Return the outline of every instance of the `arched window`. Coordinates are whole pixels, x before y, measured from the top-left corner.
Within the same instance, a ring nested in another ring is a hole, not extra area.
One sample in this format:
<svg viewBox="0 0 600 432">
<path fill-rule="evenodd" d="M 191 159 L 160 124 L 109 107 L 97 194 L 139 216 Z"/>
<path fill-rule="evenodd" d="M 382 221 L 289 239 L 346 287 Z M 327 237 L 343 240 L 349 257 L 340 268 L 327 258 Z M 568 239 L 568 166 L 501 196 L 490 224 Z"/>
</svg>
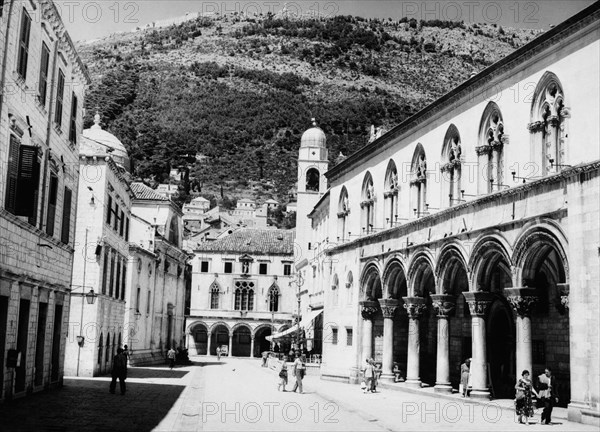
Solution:
<svg viewBox="0 0 600 432">
<path fill-rule="evenodd" d="M 398 203 L 399 185 L 397 169 L 393 160 L 390 160 L 387 168 L 385 180 L 384 202 L 385 214 L 385 227 L 392 227 L 398 223 Z"/>
<path fill-rule="evenodd" d="M 269 311 L 272 312 L 278 312 L 279 310 L 279 298 L 280 292 L 278 287 L 275 283 L 269 288 L 268 295 Z"/>
<path fill-rule="evenodd" d="M 320 175 L 318 170 L 315 168 L 309 168 L 306 174 L 306 191 L 311 192 L 319 192 Z"/>
<path fill-rule="evenodd" d="M 244 281 L 236 281 L 235 284 L 236 288 L 235 293 L 235 310 L 249 311 L 253 310 L 254 302 L 254 282 Z"/>
<path fill-rule="evenodd" d="M 550 72 L 546 72 L 542 77 L 535 90 L 531 113 L 531 122 L 528 126 L 531 134 L 532 147 L 536 155 L 536 161 L 541 157 L 541 174 L 544 175 L 559 171 L 565 163 L 566 140 L 568 136 L 566 119 L 570 118 L 570 111 L 565 105 L 563 88 L 557 76 Z"/>
<path fill-rule="evenodd" d="M 338 239 L 341 240 L 348 238 L 347 227 L 347 219 L 350 212 L 350 208 L 349 204 L 348 193 L 345 185 L 341 190 L 338 205 L 338 211 L 337 215 L 338 219 Z"/>
<path fill-rule="evenodd" d="M 456 126 L 450 125 L 445 136 L 442 148 L 442 158 L 443 164 L 441 167 L 443 184 L 442 185 L 442 192 L 443 194 L 441 202 L 448 202 L 448 206 L 452 206 L 462 200 L 460 184 L 461 174 L 461 152 L 462 154 L 460 135 Z"/>
<path fill-rule="evenodd" d="M 427 214 L 427 166 L 425 151 L 421 144 L 417 144 L 413 157 L 411 165 L 411 180 L 410 184 L 411 192 L 411 206 L 416 219 Z"/>
<path fill-rule="evenodd" d="M 481 120 L 479 132 L 479 144 L 475 149 L 478 156 L 478 194 L 490 193 L 499 188 L 503 181 L 503 165 L 504 163 L 503 150 L 504 145 L 508 143 L 508 136 L 505 132 L 502 114 L 497 104 L 491 101 L 485 109 Z"/>
<path fill-rule="evenodd" d="M 373 232 L 374 214 L 375 192 L 373 184 L 373 180 L 371 175 L 368 171 L 363 181 L 362 191 L 361 195 L 362 199 L 360 206 L 361 206 L 361 222 L 362 232 L 368 234 Z"/>
<path fill-rule="evenodd" d="M 351 304 L 353 300 L 353 275 L 351 271 L 349 271 L 347 277 L 346 285 L 347 291 L 347 304 Z"/>
<path fill-rule="evenodd" d="M 100 365 L 101 365 L 103 352 L 103 333 L 101 333 L 99 340 L 98 351 L 97 360 L 97 364 Z"/>
<path fill-rule="evenodd" d="M 332 295 L 331 297 L 333 306 L 337 306 L 338 305 L 339 293 L 339 280 L 337 274 L 335 274 L 333 280 L 333 282 L 331 287 L 332 291 Z"/>
<path fill-rule="evenodd" d="M 210 294 L 210 308 L 213 309 L 219 309 L 220 297 L 220 286 L 215 280 L 211 285 L 209 290 Z"/>
<path fill-rule="evenodd" d="M 178 221 L 177 217 L 172 217 L 170 222 L 168 239 L 170 243 L 178 247 L 179 247 L 179 230 Z"/>
</svg>

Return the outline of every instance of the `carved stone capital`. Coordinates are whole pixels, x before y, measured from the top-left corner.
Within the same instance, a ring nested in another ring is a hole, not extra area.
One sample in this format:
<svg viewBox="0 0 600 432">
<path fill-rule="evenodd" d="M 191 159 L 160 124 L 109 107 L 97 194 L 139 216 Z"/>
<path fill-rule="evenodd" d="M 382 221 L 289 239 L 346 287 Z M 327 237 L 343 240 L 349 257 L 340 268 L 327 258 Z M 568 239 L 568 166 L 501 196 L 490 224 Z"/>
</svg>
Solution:
<svg viewBox="0 0 600 432">
<path fill-rule="evenodd" d="M 442 294 L 435 295 L 431 295 L 433 306 L 436 311 L 438 317 L 444 318 L 448 317 L 450 313 L 454 310 L 456 304 L 454 296 Z"/>
<path fill-rule="evenodd" d="M 525 317 L 529 317 L 538 299 L 535 288 L 527 287 L 521 288 L 505 288 L 504 291 L 508 301 L 518 316 Z"/>
<path fill-rule="evenodd" d="M 421 297 L 403 297 L 404 302 L 404 306 L 410 319 L 418 319 L 427 309 L 426 299 Z"/>
<path fill-rule="evenodd" d="M 570 285 L 567 283 L 560 283 L 556 285 L 556 286 L 560 296 L 560 303 L 565 312 L 568 311 L 569 307 L 569 301 Z"/>
<path fill-rule="evenodd" d="M 482 291 L 478 291 L 474 292 L 462 292 L 469 306 L 469 309 L 472 316 L 484 316 L 487 310 L 491 304 L 494 298 L 493 294 L 488 292 Z"/>
<path fill-rule="evenodd" d="M 373 316 L 378 310 L 379 309 L 377 301 L 370 300 L 360 301 L 361 313 L 363 319 L 368 320 L 372 319 Z"/>
<path fill-rule="evenodd" d="M 476 154 L 479 156 L 485 155 L 489 154 L 491 150 L 491 146 L 487 145 L 483 145 L 475 148 Z"/>
<path fill-rule="evenodd" d="M 393 319 L 399 304 L 399 301 L 395 299 L 379 299 L 379 303 L 384 319 Z"/>
</svg>

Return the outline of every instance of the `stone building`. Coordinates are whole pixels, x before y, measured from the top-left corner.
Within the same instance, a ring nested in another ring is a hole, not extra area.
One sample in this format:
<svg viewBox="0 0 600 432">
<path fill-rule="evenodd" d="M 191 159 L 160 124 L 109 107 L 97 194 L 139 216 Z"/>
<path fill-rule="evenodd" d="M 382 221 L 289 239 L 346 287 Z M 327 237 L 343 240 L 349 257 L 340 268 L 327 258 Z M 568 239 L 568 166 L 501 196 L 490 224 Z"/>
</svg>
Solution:
<svg viewBox="0 0 600 432">
<path fill-rule="evenodd" d="M 310 215 L 313 227 L 310 236 L 298 231 L 301 247 L 295 260 L 309 256 L 301 272 L 310 293 L 324 289 L 324 331 L 322 375 L 326 378 L 356 381 L 366 357 L 383 363 L 383 379 L 392 379 L 392 364 L 397 361 L 406 379 L 405 386 L 429 386 L 442 393 L 458 388 L 461 362 L 472 356 L 472 397 L 514 398 L 514 383 L 524 368 L 538 375 L 548 366 L 558 378 L 561 405 L 568 407 L 569 419 L 597 425 L 600 417 L 599 295 L 600 171 L 599 127 L 600 105 L 600 3 L 596 3 L 476 75 L 327 171 L 330 189 L 314 206 L 304 207 L 298 202 L 299 221 Z M 318 242 L 323 253 L 313 251 Z"/>
<path fill-rule="evenodd" d="M 123 325 L 127 330 L 124 335 L 124 341 L 131 352 L 130 363 L 134 365 L 160 363 L 165 361 L 166 353 L 171 347 L 176 348 L 184 345 L 184 312 L 186 293 L 186 274 L 185 270 L 189 256 L 182 249 L 182 234 L 183 230 L 182 213 L 178 206 L 146 185 L 134 182 L 131 187 L 133 193 L 131 230 L 127 268 L 126 297 L 127 306 Z"/>
<path fill-rule="evenodd" d="M 112 360 L 118 347 L 122 346 L 124 336 L 124 319 L 126 308 L 126 299 L 131 221 L 131 206 L 133 195 L 130 185 L 129 167 L 130 163 L 126 149 L 118 139 L 100 127 L 100 114 L 95 115 L 95 125 L 83 131 L 80 148 L 79 191 L 77 198 L 77 212 L 75 242 L 82 246 L 82 251 L 74 256 L 72 282 L 78 290 L 73 290 L 69 312 L 70 334 L 66 347 L 65 373 L 74 376 L 94 376 L 109 372 L 112 367 Z M 96 297 L 94 303 L 89 305 L 85 299 L 92 289 Z"/>
<path fill-rule="evenodd" d="M 79 136 L 82 129 L 84 96 L 89 77 L 62 22 L 58 11 L 52 2 L 34 0 L 25 2 L 3 1 L 0 19 L 0 86 L 0 207 L 0 400 L 18 397 L 63 383 L 65 341 L 74 335 L 68 329 L 69 298 L 72 287 L 71 276 L 74 255 L 80 254 L 82 250 L 75 241 L 76 198 L 78 191 L 78 160 Z"/>
<path fill-rule="evenodd" d="M 294 231 L 240 228 L 229 235 L 211 242 L 199 243 L 194 250 L 191 291 L 190 314 L 186 318 L 186 331 L 190 354 L 215 355 L 217 346 L 227 345 L 229 356 L 257 357 L 271 346 L 266 337 L 290 327 L 297 302 L 296 289 L 290 285 L 293 272 L 294 244 Z"/>
</svg>

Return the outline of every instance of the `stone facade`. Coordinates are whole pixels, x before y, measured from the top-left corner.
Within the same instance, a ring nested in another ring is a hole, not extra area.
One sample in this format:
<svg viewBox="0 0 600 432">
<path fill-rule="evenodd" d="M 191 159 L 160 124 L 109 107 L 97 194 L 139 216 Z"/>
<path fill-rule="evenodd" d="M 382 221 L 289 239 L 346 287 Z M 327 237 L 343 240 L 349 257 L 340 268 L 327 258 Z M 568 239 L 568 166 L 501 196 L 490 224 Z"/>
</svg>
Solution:
<svg viewBox="0 0 600 432">
<path fill-rule="evenodd" d="M 319 237 L 324 251 L 320 272 L 303 269 L 307 283 L 325 287 L 322 377 L 358 381 L 366 357 L 373 357 L 383 365 L 383 378 L 390 377 L 392 364 L 397 361 L 408 386 L 435 386 L 435 391 L 446 392 L 458 387 L 460 364 L 471 356 L 472 397 L 514 398 L 514 382 L 526 368 L 536 377 L 548 366 L 559 379 L 560 404 L 569 408 L 570 419 L 597 424 L 600 413 L 598 323 L 599 301 L 596 288 L 600 281 L 598 261 L 600 152 L 599 148 L 600 80 L 600 7 L 596 3 L 455 89 L 408 120 L 329 169 L 330 198 L 311 207 L 299 207 L 299 219 L 327 211 L 326 228 L 313 224 L 313 237 Z M 339 282 L 347 279 L 351 273 L 354 281 L 348 302 L 340 301 Z M 296 254 L 307 255 L 304 245 Z"/>
<path fill-rule="evenodd" d="M 35 1 L 26 2 L 4 2 L 0 25 L 0 71 L 2 91 L 0 98 L 0 182 L 0 400 L 19 397 L 63 382 L 65 341 L 74 336 L 68 327 L 69 303 L 73 257 L 78 248 L 74 232 L 78 183 L 78 149 L 83 120 L 82 106 L 89 78 L 52 1 Z M 15 352 L 20 353 L 20 365 L 8 361 Z M 64 90 L 57 98 L 58 88 Z"/>
</svg>

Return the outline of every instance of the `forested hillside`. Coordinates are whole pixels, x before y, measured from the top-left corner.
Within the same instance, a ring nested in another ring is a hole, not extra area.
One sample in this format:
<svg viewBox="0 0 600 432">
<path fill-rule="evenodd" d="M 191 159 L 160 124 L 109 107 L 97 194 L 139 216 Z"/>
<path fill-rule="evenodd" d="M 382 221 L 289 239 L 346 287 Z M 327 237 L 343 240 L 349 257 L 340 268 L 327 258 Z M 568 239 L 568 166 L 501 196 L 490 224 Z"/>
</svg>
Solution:
<svg viewBox="0 0 600 432">
<path fill-rule="evenodd" d="M 347 16 L 324 19 L 280 19 L 271 16 L 251 19 L 232 15 L 223 17 L 194 19 L 178 26 L 112 35 L 104 39 L 81 44 L 79 50 L 93 78 L 93 84 L 86 101 L 86 128 L 91 125 L 96 108 L 100 110 L 104 127 L 119 137 L 128 148 L 133 161 L 134 175 L 148 181 L 163 182 L 173 167 L 189 166 L 192 192 L 229 200 L 244 197 L 265 199 L 271 197 L 286 203 L 296 180 L 296 159 L 301 135 L 310 125 L 312 116 L 326 132 L 332 163 L 340 152 L 348 155 L 367 143 L 371 124 L 389 129 L 468 78 L 537 36 L 536 31 L 505 29 L 497 26 L 438 21 L 392 20 L 369 20 Z"/>
</svg>

